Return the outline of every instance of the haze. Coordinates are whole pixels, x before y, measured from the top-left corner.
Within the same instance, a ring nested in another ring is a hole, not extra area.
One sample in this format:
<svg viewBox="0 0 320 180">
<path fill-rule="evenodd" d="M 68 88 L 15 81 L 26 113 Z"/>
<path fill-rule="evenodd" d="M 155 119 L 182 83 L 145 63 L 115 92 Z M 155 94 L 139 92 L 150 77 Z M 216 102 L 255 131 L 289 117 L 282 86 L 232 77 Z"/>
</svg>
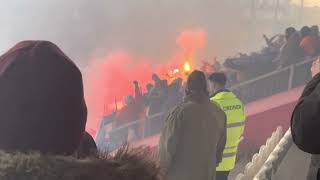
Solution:
<svg viewBox="0 0 320 180">
<path fill-rule="evenodd" d="M 281 0 L 280 17 L 279 22 L 274 22 L 274 9 L 270 4 L 271 0 L 263 1 L 256 1 L 256 8 L 271 6 L 265 10 L 256 9 L 256 17 L 252 16 L 251 0 L 236 1 L 232 0 L 187 0 L 183 1 L 161 0 L 108 0 L 104 1 L 99 0 L 10 0 L 0 7 L 1 36 L 0 49 L 1 54 L 18 41 L 28 39 L 45 39 L 57 43 L 80 67 L 85 67 L 94 56 L 104 56 L 116 49 L 123 49 L 135 55 L 157 60 L 165 58 L 176 48 L 175 37 L 182 31 L 187 28 L 200 27 L 206 30 L 208 34 L 208 43 L 200 58 L 224 57 L 233 55 L 239 52 L 245 52 L 259 49 L 263 44 L 261 37 L 263 33 L 270 35 L 281 32 L 285 26 L 302 24 L 298 19 L 298 9 L 291 5 L 289 0 Z M 309 25 L 319 20 L 316 13 L 309 11 L 313 13 L 306 21 Z M 316 5 L 316 0 L 308 0 Z"/>
</svg>

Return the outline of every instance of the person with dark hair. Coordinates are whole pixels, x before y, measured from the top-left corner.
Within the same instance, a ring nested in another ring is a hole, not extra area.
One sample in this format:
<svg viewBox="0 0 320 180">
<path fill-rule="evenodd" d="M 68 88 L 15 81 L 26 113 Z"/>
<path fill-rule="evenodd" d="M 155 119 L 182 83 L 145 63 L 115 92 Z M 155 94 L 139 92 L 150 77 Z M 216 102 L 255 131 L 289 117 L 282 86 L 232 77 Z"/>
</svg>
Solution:
<svg viewBox="0 0 320 180">
<path fill-rule="evenodd" d="M 38 151 L 42 153 L 61 154 L 73 154 L 78 147 L 85 129 L 87 117 L 87 110 L 84 98 L 82 76 L 80 71 L 76 65 L 53 43 L 46 41 L 23 41 L 16 45 L 0 57 L 0 149 L 8 151 Z"/>
<path fill-rule="evenodd" d="M 182 103 L 173 109 L 166 119 L 166 123 L 161 135 L 159 146 L 160 165 L 163 169 L 164 179 L 167 180 L 214 180 L 216 175 L 214 170 L 221 160 L 226 140 L 226 117 L 223 111 L 215 104 L 210 101 L 206 78 L 204 73 L 200 71 L 194 71 L 188 76 L 186 91 L 186 97 L 183 103 Z"/>
<path fill-rule="evenodd" d="M 286 29 L 285 32 L 285 36 L 286 40 L 289 40 L 292 35 L 296 33 L 296 29 L 292 27 L 290 27 Z"/>
<path fill-rule="evenodd" d="M 227 79 L 224 73 L 214 73 L 209 76 L 209 84 L 212 95 L 211 97 L 211 101 L 217 103 L 220 107 L 225 113 L 227 117 L 227 140 L 222 161 L 217 168 L 217 180 L 228 180 L 229 172 L 234 169 L 236 163 L 236 159 L 239 143 L 244 131 L 245 125 L 245 120 L 246 118 L 244 109 L 244 105 L 238 97 L 232 92 L 226 89 L 226 85 Z"/>
<path fill-rule="evenodd" d="M 303 60 L 304 56 L 303 50 L 300 46 L 301 38 L 299 32 L 297 32 L 295 28 L 291 27 L 290 27 L 286 29 L 285 33 L 286 41 L 285 45 L 284 45 L 281 50 L 278 59 L 277 57 L 275 62 L 277 62 L 278 69 L 280 69 L 293 64 L 298 63 L 298 62 Z"/>
<path fill-rule="evenodd" d="M 219 73 L 212 73 L 209 77 L 208 79 L 213 83 L 210 83 L 211 86 L 209 87 L 211 88 L 210 90 L 214 89 L 218 89 L 220 90 L 224 89 L 227 81 L 226 75 L 222 72 L 217 72 Z"/>
<path fill-rule="evenodd" d="M 149 109 L 147 113 L 148 116 L 151 116 L 158 113 L 162 113 L 164 111 L 165 107 L 166 100 L 168 93 L 168 84 L 166 80 L 161 80 L 158 75 L 154 74 L 153 73 L 152 78 L 154 82 L 154 86 L 152 90 L 151 90 L 148 98 L 149 102 Z"/>
<path fill-rule="evenodd" d="M 98 151 L 97 146 L 92 136 L 87 132 L 85 132 L 83 136 L 79 146 L 76 152 L 76 156 L 79 158 L 86 158 L 92 156 L 96 156 Z"/>
<path fill-rule="evenodd" d="M 309 57 L 314 57 L 317 53 L 316 44 L 316 40 L 314 36 L 313 37 L 312 32 L 310 28 L 306 26 L 305 26 L 301 29 L 301 33 L 302 39 L 300 45 L 300 47 L 304 50 L 304 54 Z"/>
</svg>

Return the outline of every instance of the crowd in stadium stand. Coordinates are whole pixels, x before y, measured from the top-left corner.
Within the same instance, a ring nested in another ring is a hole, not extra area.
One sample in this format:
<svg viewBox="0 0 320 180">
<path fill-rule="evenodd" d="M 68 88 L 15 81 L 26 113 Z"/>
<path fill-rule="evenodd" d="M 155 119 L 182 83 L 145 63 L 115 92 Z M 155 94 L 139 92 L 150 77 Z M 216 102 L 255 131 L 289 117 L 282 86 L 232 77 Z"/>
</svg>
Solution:
<svg viewBox="0 0 320 180">
<path fill-rule="evenodd" d="M 82 74 L 78 68 L 55 44 L 45 41 L 24 41 L 16 45 L 0 57 L 0 179 L 14 179 L 18 180 L 45 179 L 59 180 L 64 179 L 118 179 L 125 180 L 136 179 L 155 180 L 160 179 L 160 169 L 156 162 L 149 159 L 148 152 L 144 150 L 138 150 L 132 151 L 125 147 L 113 156 L 106 154 L 100 154 L 91 136 L 85 132 L 87 117 L 87 110 L 83 90 Z M 228 68 L 243 73 L 248 73 L 252 79 L 252 74 L 261 74 L 284 68 L 288 66 L 319 55 L 320 51 L 320 44 L 319 29 L 316 25 L 311 27 L 303 27 L 300 32 L 292 28 L 287 28 L 284 42 L 282 34 L 272 38 L 264 37 L 268 45 L 259 53 L 253 53 L 249 55 L 242 54 L 239 58 L 227 59 L 222 67 L 216 59 L 213 64 L 204 63 L 208 72 L 225 70 L 228 75 Z M 206 86 L 206 79 L 202 72 L 196 71 L 201 79 L 202 89 L 198 85 L 200 81 L 189 79 L 188 88 L 184 90 L 183 80 L 178 78 L 168 85 L 167 80 L 161 79 L 155 73 L 152 77 L 154 84 L 148 84 L 146 93 L 141 92 L 138 81 L 134 81 L 135 95 L 126 97 L 126 106 L 116 113 L 114 121 L 116 128 L 144 117 L 149 117 L 161 113 L 165 114 L 182 101 L 185 93 L 193 95 L 198 90 L 201 94 L 201 101 L 209 101 Z M 141 131 L 138 127 L 133 134 Z M 203 160 L 207 160 L 211 158 L 206 156 Z M 198 100 L 197 96 L 193 97 Z"/>
<path fill-rule="evenodd" d="M 278 34 L 270 38 L 265 35 L 263 37 L 267 45 L 258 52 L 254 52 L 250 54 L 240 54 L 236 57 L 226 59 L 222 65 L 216 58 L 211 61 L 203 61 L 200 69 L 208 75 L 214 72 L 224 72 L 228 77 L 228 87 L 273 71 L 282 69 L 289 66 L 320 55 L 320 39 L 318 26 L 309 27 L 305 26 L 299 31 L 292 27 L 287 28 L 284 34 Z M 118 128 L 125 124 L 149 117 L 161 113 L 167 113 L 178 104 L 182 102 L 184 91 L 183 80 L 179 78 L 175 80 L 170 84 L 164 79 L 160 79 L 158 75 L 154 74 L 152 77 L 153 83 L 148 84 L 146 93 L 141 92 L 138 81 L 134 81 L 135 92 L 135 96 L 128 95 L 125 99 L 125 105 L 120 111 L 116 113 L 114 120 L 114 127 Z M 132 140 L 140 136 L 143 129 L 143 125 L 141 125 L 132 129 L 128 128 L 131 133 L 126 132 L 121 139 Z M 306 71 L 310 71 L 310 67 L 307 67 Z"/>
<path fill-rule="evenodd" d="M 317 25 L 310 27 L 305 26 L 299 31 L 292 27 L 286 29 L 284 35 L 282 34 L 276 35 L 269 39 L 266 35 L 263 36 L 266 42 L 266 47 L 262 48 L 260 52 L 254 52 L 250 54 L 244 54 L 240 53 L 238 57 L 228 58 L 225 60 L 224 65 L 228 72 L 232 72 L 236 74 L 236 78 L 237 77 L 233 83 L 238 83 L 267 73 L 277 69 L 281 69 L 290 65 L 295 64 L 304 60 L 307 58 L 311 58 L 316 56 L 320 54 L 320 44 L 319 29 Z"/>
</svg>

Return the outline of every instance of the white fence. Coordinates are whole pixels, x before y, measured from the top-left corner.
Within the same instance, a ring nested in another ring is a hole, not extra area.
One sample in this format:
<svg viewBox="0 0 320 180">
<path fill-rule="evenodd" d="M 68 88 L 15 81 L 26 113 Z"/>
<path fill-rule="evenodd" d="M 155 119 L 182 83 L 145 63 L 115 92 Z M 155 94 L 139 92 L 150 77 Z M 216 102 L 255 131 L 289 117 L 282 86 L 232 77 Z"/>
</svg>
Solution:
<svg viewBox="0 0 320 180">
<path fill-rule="evenodd" d="M 280 141 L 268 158 L 260 170 L 256 175 L 254 178 L 254 180 L 271 180 L 273 175 L 277 172 L 278 168 L 281 163 L 281 162 L 287 153 L 293 143 L 292 139 L 291 130 L 292 129 L 289 129 L 284 136 Z"/>
<path fill-rule="evenodd" d="M 265 145 L 261 146 L 259 152 L 254 155 L 251 162 L 246 165 L 244 172 L 238 175 L 235 180 L 253 180 L 251 179 L 257 180 L 261 180 L 256 178 L 255 178 L 257 174 L 261 172 L 263 174 L 260 170 L 265 167 L 265 162 L 270 159 L 269 158 L 270 154 L 273 152 L 277 145 L 280 141 L 283 136 L 283 131 L 281 127 L 278 127 L 276 131 L 272 133 L 272 136 L 267 140 Z"/>
</svg>

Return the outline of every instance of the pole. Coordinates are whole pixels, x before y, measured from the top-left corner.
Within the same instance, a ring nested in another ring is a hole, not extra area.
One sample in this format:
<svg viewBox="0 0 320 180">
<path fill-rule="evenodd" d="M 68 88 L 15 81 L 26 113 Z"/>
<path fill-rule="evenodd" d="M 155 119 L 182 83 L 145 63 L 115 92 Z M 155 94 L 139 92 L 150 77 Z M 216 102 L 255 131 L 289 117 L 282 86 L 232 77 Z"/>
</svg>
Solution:
<svg viewBox="0 0 320 180">
<path fill-rule="evenodd" d="M 279 18 L 279 11 L 280 7 L 279 9 L 280 4 L 279 0 L 276 0 L 275 9 L 275 17 L 274 17 L 276 24 L 278 22 Z"/>
<path fill-rule="evenodd" d="M 300 24 L 302 25 L 303 24 L 304 10 L 304 2 L 306 1 L 302 0 L 301 1 L 301 5 L 300 9 L 301 7 L 300 12 Z"/>
</svg>

